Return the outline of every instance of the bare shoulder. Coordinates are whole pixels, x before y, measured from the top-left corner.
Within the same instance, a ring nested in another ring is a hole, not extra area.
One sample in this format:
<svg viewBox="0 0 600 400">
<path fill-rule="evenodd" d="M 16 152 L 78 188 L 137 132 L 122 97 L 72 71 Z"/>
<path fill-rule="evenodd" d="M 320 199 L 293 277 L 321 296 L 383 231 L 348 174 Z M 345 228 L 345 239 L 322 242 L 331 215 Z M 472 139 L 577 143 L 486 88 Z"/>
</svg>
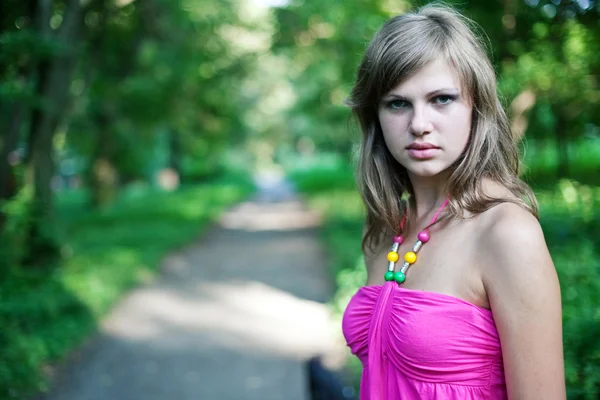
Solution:
<svg viewBox="0 0 600 400">
<path fill-rule="evenodd" d="M 496 258 L 503 253 L 527 249 L 539 255 L 548 253 L 542 229 L 538 220 L 532 213 L 517 204 L 508 201 L 497 205 L 481 214 L 481 231 L 478 237 L 482 246 Z M 487 194 L 493 198 L 516 199 L 509 190 L 497 182 L 487 181 L 484 186 Z"/>
<path fill-rule="evenodd" d="M 481 230 L 478 236 L 479 246 L 483 254 L 485 268 L 483 272 L 483 278 L 488 282 L 499 279 L 499 284 L 508 279 L 516 279 L 520 282 L 533 283 L 544 277 L 554 279 L 555 269 L 550 256 L 540 224 L 536 217 L 527 210 L 516 204 L 507 202 L 498 205 L 483 213 L 480 226 Z"/>
<path fill-rule="evenodd" d="M 546 248 L 544 236 L 539 222 L 536 217 L 527 210 L 517 204 L 506 202 L 495 206 L 483 213 L 482 218 L 481 225 L 483 232 L 480 238 L 490 250 L 507 250 L 534 244 Z"/>
</svg>

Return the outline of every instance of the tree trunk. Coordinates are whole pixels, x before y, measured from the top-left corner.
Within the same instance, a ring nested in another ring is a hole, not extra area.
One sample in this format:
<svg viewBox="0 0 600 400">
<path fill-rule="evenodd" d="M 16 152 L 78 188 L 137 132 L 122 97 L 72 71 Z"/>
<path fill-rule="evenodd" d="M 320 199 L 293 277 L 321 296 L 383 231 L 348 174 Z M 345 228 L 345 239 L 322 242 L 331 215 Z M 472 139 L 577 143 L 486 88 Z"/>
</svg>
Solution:
<svg viewBox="0 0 600 400">
<path fill-rule="evenodd" d="M 26 247 L 29 251 L 23 263 L 29 265 L 50 262 L 58 257 L 59 247 L 54 236 L 52 180 L 55 168 L 53 157 L 53 140 L 55 131 L 66 111 L 69 95 L 70 80 L 78 58 L 77 42 L 82 21 L 80 0 L 70 0 L 67 4 L 63 22 L 55 38 L 66 48 L 70 49 L 39 65 L 38 97 L 42 99 L 42 107 L 36 108 L 33 113 L 29 136 L 28 172 L 28 183 L 33 185 L 33 198 Z M 50 0 L 39 0 L 38 28 L 43 37 L 50 35 L 48 27 L 52 4 Z"/>
<path fill-rule="evenodd" d="M 25 101 L 13 98 L 8 98 L 0 103 L 0 202 L 12 198 L 18 190 L 18 185 L 16 181 L 14 171 L 9 159 L 10 155 L 17 147 L 22 123 L 28 111 L 28 107 Z M 20 62 L 13 60 L 2 60 L 0 64 L 0 78 L 18 81 L 20 86 L 27 87 L 33 80 L 34 66 L 27 62 Z M 0 33 L 15 32 L 14 19 L 18 15 L 25 16 L 34 21 L 36 13 L 36 0 L 24 0 L 17 5 L 12 5 L 13 14 L 6 18 L 0 18 Z M 17 71 L 13 78 L 9 70 L 15 67 Z"/>
<path fill-rule="evenodd" d="M 6 121 L 6 129 L 0 132 L 1 137 L 0 142 L 0 201 L 12 198 L 17 193 L 17 185 L 13 171 L 13 167 L 9 161 L 10 154 L 16 149 L 18 143 L 19 131 L 25 112 L 25 106 L 21 103 L 13 103 L 6 106 L 6 116 L 2 120 Z"/>
<path fill-rule="evenodd" d="M 7 106 L 7 115 L 3 120 L 8 121 L 6 130 L 2 130 L 0 134 L 4 136 L 0 138 L 0 204 L 6 200 L 11 199 L 18 192 L 18 183 L 14 172 L 14 168 L 9 161 L 10 154 L 16 147 L 18 140 L 18 135 L 25 108 L 23 104 L 18 104 L 14 103 Z M 6 216 L 2 210 L 0 210 L 0 229 L 1 231 L 6 220 Z"/>
<path fill-rule="evenodd" d="M 96 142 L 90 172 L 90 179 L 91 201 L 93 207 L 100 208 L 112 203 L 115 199 L 118 191 L 119 176 L 118 171 L 114 166 L 113 157 L 114 155 L 113 134 L 110 130 L 110 118 L 108 114 L 105 110 L 101 109 L 96 112 L 94 119 L 97 130 Z"/>
<path fill-rule="evenodd" d="M 115 133 L 112 127 L 118 119 L 118 111 L 111 107 L 113 100 L 107 92 L 95 93 L 97 103 L 90 113 L 97 130 L 96 145 L 93 152 L 87 176 L 91 192 L 91 206 L 96 207 L 103 207 L 113 202 L 118 194 L 119 187 L 128 177 L 118 169 L 115 163 Z M 138 52 L 142 42 L 142 31 L 134 39 L 127 42 L 130 46 L 126 61 L 113 66 L 101 51 L 109 45 L 105 41 L 110 40 L 107 24 L 110 11 L 105 2 L 97 1 L 89 5 L 103 16 L 97 27 L 92 31 L 88 32 L 91 51 L 89 55 L 92 67 L 100 72 L 96 75 L 90 73 L 90 86 L 94 85 L 94 80 L 103 80 L 102 85 L 113 85 L 118 86 L 131 72 L 135 68 Z M 148 2 L 143 2 L 138 6 L 143 10 Z"/>
</svg>

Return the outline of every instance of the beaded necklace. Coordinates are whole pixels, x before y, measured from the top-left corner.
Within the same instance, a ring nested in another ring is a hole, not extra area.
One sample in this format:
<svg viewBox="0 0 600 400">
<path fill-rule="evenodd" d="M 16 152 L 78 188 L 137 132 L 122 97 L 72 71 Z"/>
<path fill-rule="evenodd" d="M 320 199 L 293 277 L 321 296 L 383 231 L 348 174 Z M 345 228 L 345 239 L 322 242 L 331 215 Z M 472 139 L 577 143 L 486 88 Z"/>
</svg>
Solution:
<svg viewBox="0 0 600 400">
<path fill-rule="evenodd" d="M 430 238 L 429 229 L 435 222 L 441 212 L 449 202 L 449 198 L 447 198 L 438 210 L 428 226 L 417 235 L 417 240 L 413 246 L 412 250 L 404 254 L 404 263 L 399 271 L 394 272 L 395 264 L 399 259 L 398 251 L 399 247 L 404 241 L 402 234 L 394 236 L 393 243 L 390 251 L 387 256 L 388 264 L 388 270 L 384 276 L 385 282 L 395 280 L 398 284 L 402 284 L 406 278 L 406 272 L 410 266 L 416 262 L 418 252 L 424 243 L 428 242 Z M 400 226 L 402 232 L 406 219 L 406 214 L 404 214 Z"/>
</svg>

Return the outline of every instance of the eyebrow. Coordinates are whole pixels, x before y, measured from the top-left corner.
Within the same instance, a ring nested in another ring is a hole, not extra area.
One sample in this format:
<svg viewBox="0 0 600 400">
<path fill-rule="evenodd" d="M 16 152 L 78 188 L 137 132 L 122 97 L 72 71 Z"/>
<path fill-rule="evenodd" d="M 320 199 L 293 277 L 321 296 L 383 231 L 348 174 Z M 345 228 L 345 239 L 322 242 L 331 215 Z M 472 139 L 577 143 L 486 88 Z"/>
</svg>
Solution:
<svg viewBox="0 0 600 400">
<path fill-rule="evenodd" d="M 457 95 L 460 94 L 460 90 L 457 88 L 440 88 L 442 89 L 437 89 L 426 94 L 426 97 L 430 97 L 441 94 L 446 94 L 450 92 Z M 390 98 L 407 99 L 407 97 L 396 93 L 390 92 L 383 97 L 386 98 Z"/>
</svg>

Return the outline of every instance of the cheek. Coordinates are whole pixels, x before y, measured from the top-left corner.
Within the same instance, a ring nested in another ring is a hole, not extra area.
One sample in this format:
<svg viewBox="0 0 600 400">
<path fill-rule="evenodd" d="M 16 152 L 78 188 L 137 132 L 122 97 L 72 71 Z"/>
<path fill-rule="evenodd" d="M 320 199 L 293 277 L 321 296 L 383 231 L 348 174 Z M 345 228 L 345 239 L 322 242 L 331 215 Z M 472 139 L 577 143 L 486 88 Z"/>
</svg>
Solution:
<svg viewBox="0 0 600 400">
<path fill-rule="evenodd" d="M 462 122 L 455 125 L 456 132 L 455 139 L 456 137 L 456 142 L 461 148 L 461 150 L 464 150 L 470 138 L 472 129 L 471 130 L 472 125 L 471 112 L 468 110 L 461 110 L 462 112 L 458 115 L 455 116 L 454 121 L 460 121 Z"/>
<path fill-rule="evenodd" d="M 404 120 L 404 118 L 398 115 L 393 115 L 389 113 L 381 112 L 379 115 L 379 122 L 385 139 L 387 143 L 398 142 L 396 141 L 402 140 L 403 134 L 406 130 L 406 123 Z"/>
</svg>

